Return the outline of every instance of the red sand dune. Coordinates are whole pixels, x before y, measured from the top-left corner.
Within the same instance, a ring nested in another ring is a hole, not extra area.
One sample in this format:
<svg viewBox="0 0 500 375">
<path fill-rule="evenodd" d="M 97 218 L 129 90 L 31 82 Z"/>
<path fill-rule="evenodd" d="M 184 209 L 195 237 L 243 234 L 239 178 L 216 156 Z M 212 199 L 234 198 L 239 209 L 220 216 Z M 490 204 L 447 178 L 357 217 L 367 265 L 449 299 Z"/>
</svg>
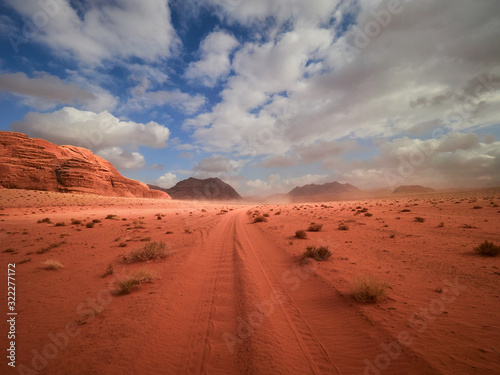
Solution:
<svg viewBox="0 0 500 375">
<path fill-rule="evenodd" d="M 485 239 L 500 244 L 500 190 L 488 191 L 304 204 L 260 205 L 106 197 L 4 189 L 0 190 L 0 232 L 2 264 L 16 263 L 16 370 L 11 370 L 4 362 L 1 373 L 40 374 L 486 374 L 500 373 L 500 356 L 498 311 L 500 306 L 500 257 L 480 257 L 471 250 Z M 352 279 L 369 273 L 390 285 L 385 300 L 363 305 L 353 297 Z M 166 241 L 169 255 L 162 260 L 124 264 L 122 255 L 153 241 Z M 126 295 L 116 295 L 120 282 L 133 272 L 145 266 L 158 277 Z M 327 261 L 303 263 L 299 259 L 307 246 L 328 245 L 333 254 Z M 320 232 L 307 232 L 306 240 L 293 237 L 296 230 L 307 229 L 311 222 L 324 224 Z M 58 260 L 65 267 L 50 271 L 42 268 L 45 260 Z M 253 224 L 253 216 L 268 214 L 267 222 Z M 101 277 L 109 264 L 115 269 L 112 275 Z M 3 318 L 1 330 L 6 333 L 9 325 Z M 37 253 L 55 243 L 60 244 L 41 254 Z M 5 333 L 2 338 L 3 349 L 8 349 Z M 99 219 L 92 229 L 84 224 Z M 36 223 L 48 216 L 52 223 Z M 71 224 L 71 219 L 83 220 L 81 224 Z M 340 222 L 350 229 L 338 230 Z M 416 222 L 415 217 L 423 217 L 425 222 Z"/>
</svg>

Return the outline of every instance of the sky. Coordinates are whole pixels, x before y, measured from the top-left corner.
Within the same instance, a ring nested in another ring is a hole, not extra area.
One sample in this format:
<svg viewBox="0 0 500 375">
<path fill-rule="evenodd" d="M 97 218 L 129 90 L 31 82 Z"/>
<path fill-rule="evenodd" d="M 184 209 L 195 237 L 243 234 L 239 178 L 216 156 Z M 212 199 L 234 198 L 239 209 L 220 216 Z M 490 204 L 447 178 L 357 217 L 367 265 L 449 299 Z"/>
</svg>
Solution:
<svg viewBox="0 0 500 375">
<path fill-rule="evenodd" d="M 61 145 L 68 144 L 85 147 L 111 162 L 126 177 L 168 188 L 187 177 L 220 177 L 245 196 L 285 193 L 297 186 L 337 181 L 368 190 L 393 189 L 399 185 L 420 184 L 436 188 L 500 187 L 500 2 L 496 0 L 346 0 L 112 0 L 0 0 L 0 130 L 17 131 Z"/>
</svg>

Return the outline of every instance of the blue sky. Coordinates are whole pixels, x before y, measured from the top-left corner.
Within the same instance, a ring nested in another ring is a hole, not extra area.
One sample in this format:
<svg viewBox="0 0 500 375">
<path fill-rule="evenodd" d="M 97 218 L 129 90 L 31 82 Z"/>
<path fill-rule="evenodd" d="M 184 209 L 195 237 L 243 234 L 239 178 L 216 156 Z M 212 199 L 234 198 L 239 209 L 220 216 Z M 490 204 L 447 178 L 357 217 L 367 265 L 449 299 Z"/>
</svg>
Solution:
<svg viewBox="0 0 500 375">
<path fill-rule="evenodd" d="M 220 0 L 130 1 L 3 0 L 0 4 L 0 130 L 18 131 L 56 143 L 80 145 L 107 159 L 125 176 L 166 187 L 188 177 L 221 177 L 244 195 L 262 195 L 287 192 L 298 185 L 336 181 L 348 182 L 364 189 L 392 189 L 395 185 L 418 183 L 438 188 L 500 186 L 500 48 L 500 3 L 495 0 L 390 1 L 284 0 Z"/>
</svg>

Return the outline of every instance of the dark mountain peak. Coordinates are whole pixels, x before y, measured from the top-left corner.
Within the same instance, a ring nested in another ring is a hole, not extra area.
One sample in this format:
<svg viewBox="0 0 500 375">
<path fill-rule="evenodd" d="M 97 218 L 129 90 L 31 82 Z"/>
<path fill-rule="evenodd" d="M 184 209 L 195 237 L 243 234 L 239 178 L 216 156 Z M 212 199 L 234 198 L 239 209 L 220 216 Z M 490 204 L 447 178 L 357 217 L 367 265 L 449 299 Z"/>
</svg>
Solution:
<svg viewBox="0 0 500 375">
<path fill-rule="evenodd" d="M 167 192 L 173 199 L 190 200 L 241 200 L 242 198 L 235 190 L 233 187 L 216 177 L 201 179 L 190 177 L 177 183 L 176 185 L 169 189 L 164 189 L 150 184 L 150 188 Z"/>
</svg>

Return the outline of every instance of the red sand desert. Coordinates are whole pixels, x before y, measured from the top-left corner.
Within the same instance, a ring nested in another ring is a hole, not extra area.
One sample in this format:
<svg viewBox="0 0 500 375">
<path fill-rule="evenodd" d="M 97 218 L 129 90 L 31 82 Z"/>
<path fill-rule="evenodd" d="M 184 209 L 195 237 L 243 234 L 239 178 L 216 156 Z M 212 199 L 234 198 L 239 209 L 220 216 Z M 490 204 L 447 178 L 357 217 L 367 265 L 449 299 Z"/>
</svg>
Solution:
<svg viewBox="0 0 500 375">
<path fill-rule="evenodd" d="M 107 197 L 21 190 L 0 189 L 0 235 L 4 286 L 7 282 L 7 265 L 15 262 L 15 341 L 16 369 L 2 365 L 2 374 L 409 374 L 498 374 L 500 370 L 499 312 L 500 303 L 500 257 L 481 257 L 472 249 L 485 240 L 500 243 L 500 190 L 442 194 L 434 193 L 349 201 L 279 204 L 223 203 Z M 385 297 L 374 303 L 361 303 L 353 297 L 353 280 L 359 275 L 372 275 L 389 286 Z M 166 258 L 126 264 L 122 257 L 147 244 L 164 241 L 168 247 Z M 153 282 L 142 284 L 129 294 L 119 295 L 120 283 L 144 266 L 154 277 Z M 307 246 L 328 246 L 333 254 L 326 262 L 300 261 Z M 319 232 L 306 232 L 306 239 L 295 238 L 296 230 L 306 230 L 312 222 L 324 224 Z M 8 353 L 10 324 L 2 319 L 2 349 Z M 47 271 L 45 261 L 59 261 L 63 268 Z M 253 223 L 255 217 L 265 214 L 267 222 Z M 4 312 L 7 308 L 7 292 L 3 293 Z M 109 264 L 114 272 L 103 278 Z M 339 230 L 339 224 L 347 225 L 347 230 Z"/>
</svg>

